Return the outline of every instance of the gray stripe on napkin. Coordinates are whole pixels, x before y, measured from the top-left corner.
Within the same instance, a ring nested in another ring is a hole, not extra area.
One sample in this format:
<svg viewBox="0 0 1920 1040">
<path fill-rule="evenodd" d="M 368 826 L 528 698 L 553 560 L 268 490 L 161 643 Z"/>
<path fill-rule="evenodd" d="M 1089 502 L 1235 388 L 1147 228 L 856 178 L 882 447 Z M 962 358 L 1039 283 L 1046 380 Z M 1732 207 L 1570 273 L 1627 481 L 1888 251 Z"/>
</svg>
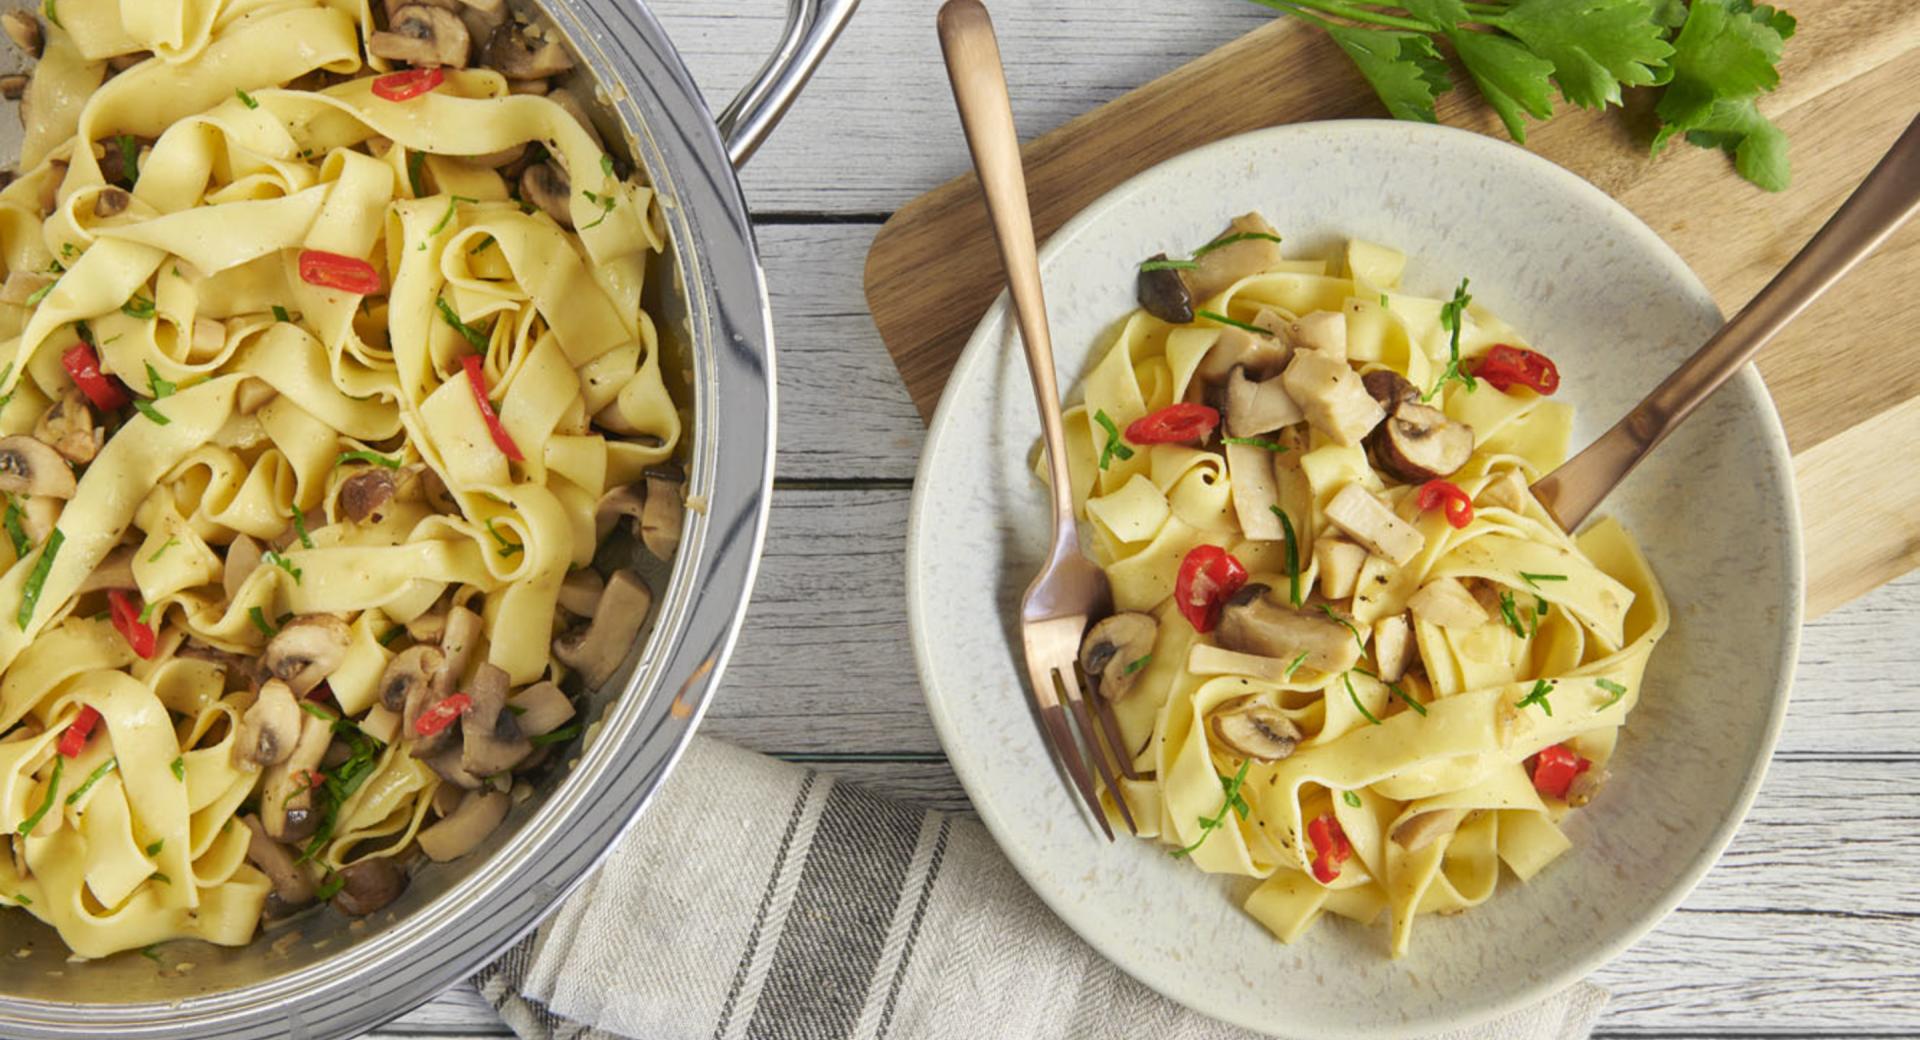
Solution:
<svg viewBox="0 0 1920 1040">
<path fill-rule="evenodd" d="M 874 1033 L 877 1040 L 885 1040 L 892 1022 L 907 966 L 912 962 L 914 948 L 924 922 L 933 891 L 938 882 L 940 869 L 944 858 L 952 822 L 951 818 L 942 813 L 929 814 L 938 818 L 938 828 L 924 882 L 919 890 L 912 919 L 904 938 L 903 950 L 891 975 L 880 1019 Z"/>
<path fill-rule="evenodd" d="M 818 777 L 817 771 L 808 770 L 802 781 L 784 830 L 774 866 L 755 913 L 753 929 L 736 971 L 713 1035 L 718 1040 L 725 1035 L 742 989 L 748 977 L 779 882 L 785 873 L 784 869 L 812 789 Z"/>
</svg>

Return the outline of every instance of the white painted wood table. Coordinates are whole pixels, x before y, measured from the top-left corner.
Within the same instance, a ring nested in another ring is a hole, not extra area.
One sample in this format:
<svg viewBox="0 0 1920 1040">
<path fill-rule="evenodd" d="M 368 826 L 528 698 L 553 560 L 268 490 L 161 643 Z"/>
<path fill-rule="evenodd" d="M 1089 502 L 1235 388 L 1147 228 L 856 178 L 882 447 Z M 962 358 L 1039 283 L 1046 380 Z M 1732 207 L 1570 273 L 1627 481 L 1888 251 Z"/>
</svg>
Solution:
<svg viewBox="0 0 1920 1040">
<path fill-rule="evenodd" d="M 939 65 L 931 0 L 868 0 L 834 54 L 744 176 L 771 287 L 779 342 L 780 476 L 762 576 L 739 648 L 704 731 L 751 747 L 812 762 L 902 799 L 965 811 L 966 797 L 946 764 L 922 703 L 908 644 L 903 589 L 906 515 L 923 429 L 867 315 L 860 284 L 865 252 L 880 222 L 900 204 L 965 169 L 965 154 Z M 1785 734 L 1756 807 L 1723 860 L 1676 914 L 1596 977 L 1615 994 L 1598 1035 L 1617 1038 L 1920 1037 L 1920 575 L 1911 575 L 1809 625 Z M 1250 29 L 1267 14 L 1242 0 L 992 0 L 1023 134 L 1039 134 Z M 755 69 L 783 18 L 780 0 L 652 0 L 715 108 Z M 472 992 L 458 987 L 372 1035 L 385 1040 L 505 1036 L 509 1032 Z M 1920 461 L 1898 460 L 1908 479 L 1920 476 Z"/>
</svg>

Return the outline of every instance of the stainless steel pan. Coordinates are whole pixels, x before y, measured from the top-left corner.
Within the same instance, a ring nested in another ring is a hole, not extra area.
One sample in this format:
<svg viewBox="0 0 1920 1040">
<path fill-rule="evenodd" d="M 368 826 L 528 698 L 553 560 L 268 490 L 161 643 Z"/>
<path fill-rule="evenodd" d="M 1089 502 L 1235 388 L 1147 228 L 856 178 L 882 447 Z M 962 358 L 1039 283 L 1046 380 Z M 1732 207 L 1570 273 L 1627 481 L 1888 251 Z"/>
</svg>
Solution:
<svg viewBox="0 0 1920 1040">
<path fill-rule="evenodd" d="M 775 54 L 715 122 L 661 26 L 638 0 L 547 0 L 543 15 L 568 39 L 580 60 L 576 95 L 596 101 L 594 116 L 608 142 L 622 142 L 662 195 L 672 245 L 651 275 L 647 302 L 691 388 L 692 422 L 686 462 L 695 503 L 653 627 L 622 676 L 592 695 L 584 717 L 602 721 L 591 739 L 568 749 L 568 763 L 539 774 L 536 791 L 479 850 L 459 861 L 420 870 L 399 902 L 357 925 L 325 910 L 236 950 L 187 941 L 160 946 L 157 961 L 131 953 L 89 963 L 70 962 L 58 936 L 20 912 L 0 913 L 0 1038 L 328 1038 L 352 1036 L 385 1022 L 470 974 L 538 923 L 595 865 L 640 813 L 673 766 L 716 685 L 747 606 L 767 519 L 774 457 L 774 343 L 766 289 L 736 171 L 770 132 L 853 12 L 858 0 L 789 0 L 789 22 Z"/>
</svg>

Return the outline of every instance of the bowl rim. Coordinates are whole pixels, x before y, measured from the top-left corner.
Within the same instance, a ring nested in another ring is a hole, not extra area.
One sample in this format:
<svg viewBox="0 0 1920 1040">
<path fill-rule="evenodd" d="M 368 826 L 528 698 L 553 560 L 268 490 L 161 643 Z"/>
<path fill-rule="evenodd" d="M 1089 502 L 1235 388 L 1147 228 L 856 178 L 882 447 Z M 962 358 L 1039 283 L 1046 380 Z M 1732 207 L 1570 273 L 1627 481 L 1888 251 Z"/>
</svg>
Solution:
<svg viewBox="0 0 1920 1040">
<path fill-rule="evenodd" d="M 1783 727 L 1799 653 L 1806 583 L 1803 527 L 1790 449 L 1776 408 L 1757 369 L 1749 363 L 1731 379 L 1759 406 L 1766 434 L 1762 447 L 1773 470 L 1788 476 L 1782 491 L 1788 534 L 1782 566 L 1789 596 L 1781 623 L 1787 634 L 1776 652 L 1776 680 L 1760 738 L 1761 751 L 1749 765 L 1732 805 L 1694 859 L 1610 941 L 1593 944 L 1558 970 L 1540 975 L 1507 995 L 1414 1023 L 1355 1027 L 1315 1022 L 1313 1037 L 1416 1038 L 1475 1026 L 1532 1004 L 1581 980 L 1646 936 L 1689 895 L 1724 852 L 1758 796 Z M 1283 124 L 1225 137 L 1161 161 L 1106 191 L 1063 224 L 1038 251 L 1043 276 L 1082 232 L 1101 223 L 1128 198 L 1248 145 L 1278 150 L 1295 138 L 1321 133 L 1406 147 L 1429 146 L 1473 150 L 1489 162 L 1519 166 L 1625 233 L 1682 290 L 1725 318 L 1702 280 L 1670 245 L 1622 203 L 1575 173 L 1525 149 L 1479 133 L 1443 125 L 1382 119 L 1342 119 Z M 1130 948 L 1101 946 L 1083 924 L 1088 912 L 1040 881 L 1042 859 L 1023 847 L 1021 821 L 975 793 L 987 789 L 969 759 L 952 751 L 968 742 L 964 720 L 950 713 L 933 666 L 931 619 L 925 611 L 920 575 L 937 447 L 957 420 L 956 395 L 944 393 L 929 425 L 914 483 L 907 538 L 906 575 L 910 641 L 929 714 L 951 765 L 990 834 L 1028 886 L 1075 934 L 1140 984 L 1196 1012 L 1253 1031 L 1278 1036 L 1275 1023 L 1232 1014 L 1232 1005 L 1202 1007 L 1153 972 L 1152 959 Z M 947 382 L 953 387 L 977 367 L 998 360 L 992 345 L 1007 335 L 1012 310 L 1004 288 L 974 328 Z"/>
</svg>

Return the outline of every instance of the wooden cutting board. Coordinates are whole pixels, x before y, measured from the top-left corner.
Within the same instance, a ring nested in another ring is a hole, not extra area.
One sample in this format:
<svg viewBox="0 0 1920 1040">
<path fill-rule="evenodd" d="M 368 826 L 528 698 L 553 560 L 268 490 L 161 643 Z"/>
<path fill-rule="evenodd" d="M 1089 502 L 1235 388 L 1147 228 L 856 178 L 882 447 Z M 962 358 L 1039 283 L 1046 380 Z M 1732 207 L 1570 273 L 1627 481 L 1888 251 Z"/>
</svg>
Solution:
<svg viewBox="0 0 1920 1040">
<path fill-rule="evenodd" d="M 1626 109 L 1599 114 L 1571 108 L 1529 131 L 1527 147 L 1588 179 L 1634 211 L 1686 259 L 1729 315 L 1743 305 L 1815 232 L 1920 109 L 1920 5 L 1908 0 L 1800 0 L 1800 32 L 1786 45 L 1781 87 L 1760 106 L 1790 136 L 1793 184 L 1772 195 L 1739 180 L 1722 154 L 1679 144 L 1650 159 L 1651 99 L 1638 92 Z M 1808 610 L 1817 615 L 1920 565 L 1920 220 L 1909 225 L 1770 346 L 1759 363 L 1794 449 L 1809 568 Z M 1155 163 L 1208 142 L 1257 128 L 1302 120 L 1383 116 L 1383 111 L 1344 55 L 1321 33 L 1289 19 L 1278 19 L 1031 142 L 1024 150 L 1036 232 L 1043 240 L 1098 195 Z M 968 173 L 914 200 L 896 212 L 875 237 L 864 282 L 873 318 L 923 418 L 930 417 L 966 339 L 1004 283 L 975 178 Z M 1439 105 L 1442 122 L 1504 137 L 1497 119 L 1470 89 L 1455 89 Z"/>
</svg>

